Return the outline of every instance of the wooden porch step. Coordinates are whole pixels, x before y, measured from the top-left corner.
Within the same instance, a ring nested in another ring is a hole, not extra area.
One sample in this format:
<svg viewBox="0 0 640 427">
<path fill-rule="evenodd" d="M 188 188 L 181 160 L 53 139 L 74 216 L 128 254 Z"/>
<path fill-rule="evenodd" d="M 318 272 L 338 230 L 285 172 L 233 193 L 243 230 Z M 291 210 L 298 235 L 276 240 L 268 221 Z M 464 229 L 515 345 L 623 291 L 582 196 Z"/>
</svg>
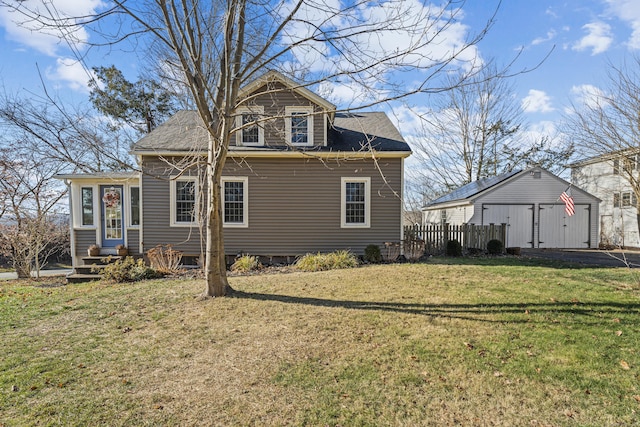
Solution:
<svg viewBox="0 0 640 427">
<path fill-rule="evenodd" d="M 66 277 L 67 283 L 81 283 L 98 280 L 101 280 L 102 276 L 99 274 L 87 274 L 73 273 L 67 276 Z"/>
<path fill-rule="evenodd" d="M 86 256 L 81 258 L 85 266 L 86 265 L 106 265 L 122 259 L 124 258 L 123 256 L 111 255 L 102 255 L 98 256 Z"/>
<path fill-rule="evenodd" d="M 103 270 L 106 266 L 107 265 L 97 264 L 84 264 L 86 265 L 76 266 L 74 269 L 74 273 L 79 274 L 91 275 L 92 274 L 101 274 L 101 270 Z"/>
<path fill-rule="evenodd" d="M 67 276 L 67 283 L 81 283 L 90 281 L 101 280 L 102 276 L 100 273 L 102 269 L 108 265 L 124 258 L 124 256 L 110 255 L 101 255 L 97 256 L 86 256 L 81 258 L 84 265 L 75 266 L 73 273 Z"/>
</svg>

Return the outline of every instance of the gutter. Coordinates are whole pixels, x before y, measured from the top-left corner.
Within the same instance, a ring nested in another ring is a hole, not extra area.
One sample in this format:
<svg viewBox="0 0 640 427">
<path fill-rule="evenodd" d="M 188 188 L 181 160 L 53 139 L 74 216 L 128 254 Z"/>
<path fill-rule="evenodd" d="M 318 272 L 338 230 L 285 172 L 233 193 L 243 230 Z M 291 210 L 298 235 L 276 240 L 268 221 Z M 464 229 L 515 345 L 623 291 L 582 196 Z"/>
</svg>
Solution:
<svg viewBox="0 0 640 427">
<path fill-rule="evenodd" d="M 411 151 L 359 151 L 355 152 L 339 151 L 310 151 L 306 152 L 302 151 L 287 152 L 279 151 L 239 151 L 236 150 L 228 152 L 227 157 L 283 158 L 308 158 L 337 159 L 337 160 L 354 158 L 358 159 L 363 158 L 408 158 L 412 153 Z M 167 157 L 174 156 L 192 156 L 197 155 L 192 151 L 132 151 L 131 154 L 138 156 L 163 156 Z M 198 155 L 205 156 L 208 154 L 204 151 Z"/>
</svg>

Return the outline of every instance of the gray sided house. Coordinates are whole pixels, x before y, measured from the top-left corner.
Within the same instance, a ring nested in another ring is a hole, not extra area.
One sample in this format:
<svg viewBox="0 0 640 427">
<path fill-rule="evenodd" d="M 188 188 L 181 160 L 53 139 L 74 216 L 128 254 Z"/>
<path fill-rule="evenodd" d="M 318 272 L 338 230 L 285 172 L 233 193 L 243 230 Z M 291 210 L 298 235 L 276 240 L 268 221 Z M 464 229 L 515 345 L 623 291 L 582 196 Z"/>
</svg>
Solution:
<svg viewBox="0 0 640 427">
<path fill-rule="evenodd" d="M 453 225 L 468 224 L 484 225 L 493 224 L 507 224 L 507 247 L 538 248 L 598 248 L 598 215 L 599 199 L 549 172 L 540 168 L 532 168 L 525 170 L 519 170 L 467 184 L 427 204 L 423 209 L 423 224 L 448 223 Z M 565 211 L 565 204 L 558 198 L 564 190 L 573 197 L 576 213 L 570 217 Z"/>
<path fill-rule="evenodd" d="M 361 255 L 367 245 L 402 240 L 403 160 L 411 154 L 410 148 L 385 114 L 380 112 L 350 114 L 338 113 L 331 103 L 278 73 L 270 72 L 243 89 L 240 98 L 245 100 L 236 112 L 237 131 L 232 139 L 223 171 L 222 181 L 225 252 L 231 258 L 240 253 L 277 258 L 294 257 L 311 252 L 323 252 L 346 249 Z M 207 134 L 197 113 L 193 111 L 182 111 L 138 141 L 133 148 L 142 173 L 75 175 L 60 176 L 70 185 L 72 220 L 71 234 L 74 264 L 80 266 L 90 244 L 100 245 L 102 254 L 110 254 L 117 243 L 126 246 L 130 254 L 141 255 L 158 245 L 170 244 L 188 256 L 197 257 L 203 249 L 204 222 L 202 216 L 206 204 L 204 188 Z"/>
</svg>

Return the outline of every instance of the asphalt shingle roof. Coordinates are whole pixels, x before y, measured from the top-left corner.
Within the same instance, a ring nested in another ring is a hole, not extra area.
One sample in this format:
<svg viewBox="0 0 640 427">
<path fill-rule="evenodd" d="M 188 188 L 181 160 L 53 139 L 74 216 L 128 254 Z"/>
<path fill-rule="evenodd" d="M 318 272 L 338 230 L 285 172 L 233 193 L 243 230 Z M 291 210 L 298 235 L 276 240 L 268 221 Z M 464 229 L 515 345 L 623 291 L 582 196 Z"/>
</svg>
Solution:
<svg viewBox="0 0 640 427">
<path fill-rule="evenodd" d="M 364 113 L 336 113 L 333 125 L 328 132 L 328 142 L 326 147 L 322 146 L 311 147 L 307 150 L 320 151 L 333 151 L 348 152 L 369 150 L 369 146 L 377 151 L 410 152 L 410 148 L 386 114 L 382 112 L 368 112 Z M 206 149 L 207 134 L 202 122 L 196 111 L 180 111 L 168 120 L 134 144 L 133 151 L 137 153 L 150 152 L 183 152 Z M 274 146 L 248 147 L 229 147 L 230 151 L 289 151 L 300 150 L 284 145 Z"/>
</svg>

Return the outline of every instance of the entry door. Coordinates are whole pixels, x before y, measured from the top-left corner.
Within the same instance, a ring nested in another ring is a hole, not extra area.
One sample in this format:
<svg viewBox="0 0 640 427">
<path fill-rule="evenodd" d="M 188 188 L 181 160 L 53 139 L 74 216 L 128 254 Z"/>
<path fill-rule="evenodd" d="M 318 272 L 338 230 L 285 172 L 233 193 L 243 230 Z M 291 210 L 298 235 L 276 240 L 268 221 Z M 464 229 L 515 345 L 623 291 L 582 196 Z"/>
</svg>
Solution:
<svg viewBox="0 0 640 427">
<path fill-rule="evenodd" d="M 102 248 L 113 248 L 120 244 L 124 244 L 124 229 L 123 206 L 123 186 L 100 186 L 101 204 L 101 214 L 102 220 L 101 224 L 102 240 Z"/>
</svg>

